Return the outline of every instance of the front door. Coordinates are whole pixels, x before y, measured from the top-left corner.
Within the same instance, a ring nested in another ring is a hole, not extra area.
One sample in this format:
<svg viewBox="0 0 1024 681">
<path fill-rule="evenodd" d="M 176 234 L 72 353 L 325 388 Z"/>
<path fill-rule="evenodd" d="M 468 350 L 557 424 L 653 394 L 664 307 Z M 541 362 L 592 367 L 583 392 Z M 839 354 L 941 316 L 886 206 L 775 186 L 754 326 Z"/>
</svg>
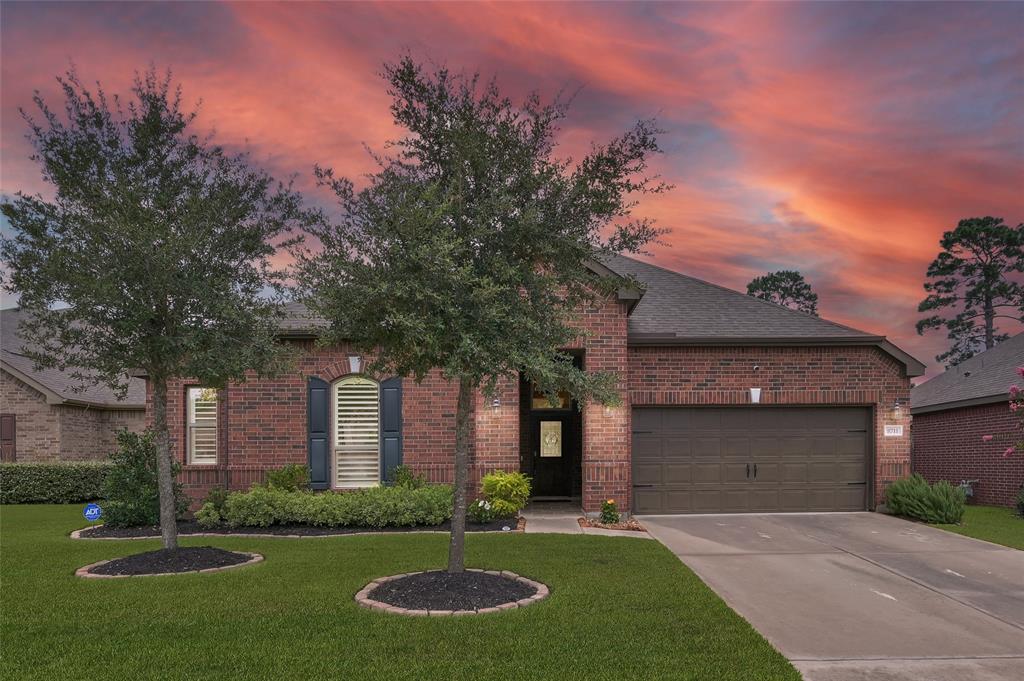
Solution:
<svg viewBox="0 0 1024 681">
<path fill-rule="evenodd" d="M 532 493 L 534 497 L 569 497 L 572 493 L 572 471 L 576 461 L 577 442 L 575 414 L 571 411 L 535 411 L 531 414 L 532 436 Z"/>
</svg>

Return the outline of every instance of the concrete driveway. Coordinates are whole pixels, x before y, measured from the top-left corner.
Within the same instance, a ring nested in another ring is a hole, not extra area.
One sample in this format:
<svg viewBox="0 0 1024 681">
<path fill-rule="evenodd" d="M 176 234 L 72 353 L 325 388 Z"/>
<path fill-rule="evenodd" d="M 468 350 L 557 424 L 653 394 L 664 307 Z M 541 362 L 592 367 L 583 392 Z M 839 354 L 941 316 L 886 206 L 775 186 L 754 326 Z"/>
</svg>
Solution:
<svg viewBox="0 0 1024 681">
<path fill-rule="evenodd" d="M 834 514 L 639 516 L 651 534 L 675 554 L 794 663 L 808 681 L 948 681 L 1024 680 L 1024 553 L 876 513 L 841 513 Z"/>
</svg>

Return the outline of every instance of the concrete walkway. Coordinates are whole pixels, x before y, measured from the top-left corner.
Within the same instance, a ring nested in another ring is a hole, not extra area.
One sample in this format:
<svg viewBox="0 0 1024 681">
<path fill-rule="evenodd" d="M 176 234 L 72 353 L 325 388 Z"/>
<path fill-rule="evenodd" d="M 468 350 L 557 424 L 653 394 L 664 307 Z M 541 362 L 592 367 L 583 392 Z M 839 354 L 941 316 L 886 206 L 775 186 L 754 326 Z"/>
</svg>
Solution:
<svg viewBox="0 0 1024 681">
<path fill-rule="evenodd" d="M 646 532 L 627 530 L 613 530 L 580 526 L 578 519 L 584 515 L 581 508 L 570 503 L 552 502 L 536 502 L 528 505 L 520 514 L 526 519 L 525 533 L 587 534 L 592 535 L 615 536 L 650 539 L 650 535 Z"/>
<path fill-rule="evenodd" d="M 1024 679 L 1024 553 L 880 514 L 868 513 L 833 514 L 644 516 L 639 521 L 795 664 L 807 681 L 991 681 Z"/>
</svg>

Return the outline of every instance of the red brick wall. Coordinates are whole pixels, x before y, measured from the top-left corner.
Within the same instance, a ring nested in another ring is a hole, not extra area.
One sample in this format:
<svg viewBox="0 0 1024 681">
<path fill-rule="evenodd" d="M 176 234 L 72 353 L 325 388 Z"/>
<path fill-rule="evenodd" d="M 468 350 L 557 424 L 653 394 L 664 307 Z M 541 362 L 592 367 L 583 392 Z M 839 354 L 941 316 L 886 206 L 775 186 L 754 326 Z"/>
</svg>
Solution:
<svg viewBox="0 0 1024 681">
<path fill-rule="evenodd" d="M 48 405 L 43 394 L 5 371 L 0 371 L 0 413 L 11 413 L 16 415 L 16 460 L 23 462 L 40 462 L 105 460 L 116 447 L 116 432 L 125 428 L 134 432 L 141 431 L 146 420 L 142 409 L 113 410 L 92 408 L 63 404 Z"/>
<path fill-rule="evenodd" d="M 168 415 L 173 453 L 183 464 L 180 480 L 191 495 L 200 499 L 214 486 L 226 486 L 232 489 L 245 489 L 265 476 L 266 470 L 290 463 L 305 464 L 307 460 L 307 379 L 312 375 L 330 382 L 349 373 L 349 348 L 344 346 L 327 349 L 316 347 L 312 341 L 288 341 L 296 346 L 297 361 L 290 372 L 272 379 L 251 379 L 243 383 L 233 383 L 221 392 L 220 439 L 217 466 L 185 465 L 186 408 L 185 391 L 195 381 L 173 381 L 168 388 Z M 420 385 L 407 378 L 403 383 L 403 462 L 425 475 L 433 482 L 451 482 L 453 475 L 451 454 L 454 448 L 455 387 L 441 377 L 440 372 L 431 372 Z"/>
<path fill-rule="evenodd" d="M 1002 456 L 1007 447 L 1017 442 L 1021 437 L 1019 416 L 1010 411 L 1006 402 L 916 415 L 913 419 L 913 470 L 932 482 L 946 480 L 954 484 L 966 479 L 981 481 L 975 487 L 976 503 L 994 505 L 1013 506 L 1019 489 L 1024 485 L 1024 454 L 1017 452 L 1009 457 Z M 985 435 L 993 435 L 993 440 L 986 442 L 981 438 Z"/>
<path fill-rule="evenodd" d="M 910 386 L 901 365 L 875 347 L 731 347 L 632 347 L 629 352 L 629 399 L 633 405 L 711 405 L 750 404 L 749 387 L 762 387 L 761 403 L 796 405 L 858 405 L 875 407 L 875 500 L 880 503 L 887 483 L 909 474 L 910 444 L 908 399 Z M 904 424 L 904 437 L 883 437 L 884 424 Z M 893 408 L 898 398 L 903 406 L 897 418 Z"/>
</svg>

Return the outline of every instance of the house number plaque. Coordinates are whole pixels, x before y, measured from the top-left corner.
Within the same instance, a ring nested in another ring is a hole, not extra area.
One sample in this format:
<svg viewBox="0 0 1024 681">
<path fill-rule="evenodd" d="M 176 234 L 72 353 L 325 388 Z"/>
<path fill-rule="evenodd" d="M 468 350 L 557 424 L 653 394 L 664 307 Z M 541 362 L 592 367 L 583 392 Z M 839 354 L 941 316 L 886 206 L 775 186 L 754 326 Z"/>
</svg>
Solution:
<svg viewBox="0 0 1024 681">
<path fill-rule="evenodd" d="M 562 457 L 562 425 L 561 421 L 541 421 L 541 436 L 540 457 Z"/>
</svg>

